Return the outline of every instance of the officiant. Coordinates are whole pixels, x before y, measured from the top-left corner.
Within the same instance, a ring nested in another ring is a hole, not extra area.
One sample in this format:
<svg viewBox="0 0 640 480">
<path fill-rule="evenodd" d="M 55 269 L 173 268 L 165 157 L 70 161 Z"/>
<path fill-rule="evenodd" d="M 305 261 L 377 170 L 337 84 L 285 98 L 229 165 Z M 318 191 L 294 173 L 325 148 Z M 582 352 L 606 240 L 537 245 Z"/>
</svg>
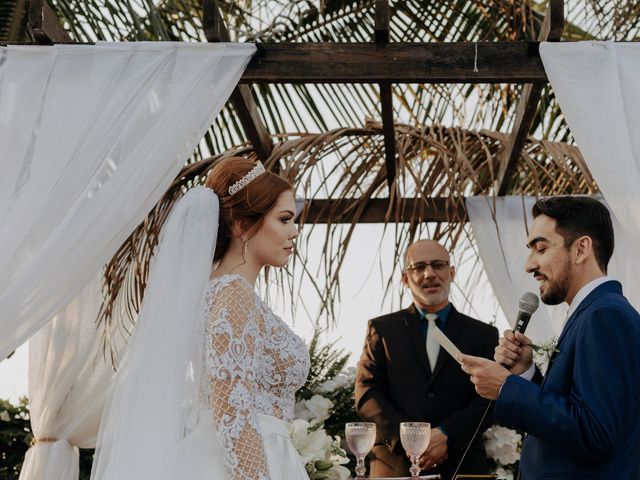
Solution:
<svg viewBox="0 0 640 480">
<path fill-rule="evenodd" d="M 400 422 L 421 421 L 431 423 L 431 442 L 419 462 L 424 474 L 441 474 L 443 479 L 451 479 L 487 407 L 487 401 L 479 397 L 457 363 L 432 337 L 435 325 L 463 352 L 491 359 L 498 342 L 498 332 L 496 328 L 459 312 L 449 300 L 450 287 L 455 275 L 455 269 L 451 262 L 449 252 L 439 243 L 433 240 L 419 240 L 409 246 L 404 256 L 401 282 L 410 292 L 413 302 L 405 309 L 369 320 L 364 348 L 357 369 L 355 391 L 357 413 L 363 421 L 376 422 L 377 437 L 371 458 L 371 477 L 407 476 L 410 464 L 400 442 L 399 428 Z M 458 474 L 487 474 L 487 460 L 481 433 L 494 422 L 491 410 L 482 423 L 480 432 L 473 441 Z"/>
</svg>

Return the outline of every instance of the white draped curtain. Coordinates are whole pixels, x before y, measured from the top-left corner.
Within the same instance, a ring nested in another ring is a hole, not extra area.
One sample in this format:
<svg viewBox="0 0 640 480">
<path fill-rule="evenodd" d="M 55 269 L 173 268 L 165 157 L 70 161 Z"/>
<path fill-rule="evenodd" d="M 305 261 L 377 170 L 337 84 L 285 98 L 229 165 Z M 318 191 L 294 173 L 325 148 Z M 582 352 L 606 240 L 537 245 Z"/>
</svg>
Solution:
<svg viewBox="0 0 640 480">
<path fill-rule="evenodd" d="M 20 478 L 32 480 L 78 478 L 78 447 L 94 447 L 106 392 L 112 372 L 98 355 L 98 331 L 94 323 L 100 303 L 100 272 L 104 264 L 165 192 L 231 93 L 256 48 L 250 44 L 199 44 L 156 42 L 100 43 L 94 45 L 18 46 L 0 47 L 0 246 L 0 361 L 46 324 L 30 344 L 29 387 L 32 429 L 38 442 L 28 451 Z"/>
<path fill-rule="evenodd" d="M 21 480 L 48 479 L 77 479 L 79 473 L 78 448 L 94 448 L 107 391 L 114 373 L 109 363 L 101 357 L 100 340 L 94 321 L 102 303 L 102 275 L 98 274 L 66 308 L 29 340 L 29 396 L 32 432 L 37 441 L 27 452 L 20 475 Z"/>
<path fill-rule="evenodd" d="M 540 44 L 540 54 L 550 83 L 577 144 L 606 201 L 622 226 L 640 243 L 640 46 L 638 42 L 622 43 L 594 42 L 552 42 Z"/>
<path fill-rule="evenodd" d="M 496 197 L 479 197 L 468 198 L 466 203 L 474 239 L 477 245 L 480 257 L 492 288 L 505 315 L 512 326 L 515 322 L 519 298 L 526 291 L 538 292 L 537 284 L 532 275 L 525 272 L 524 265 L 529 252 L 526 246 L 528 227 L 532 222 L 531 209 L 537 198 L 516 196 Z M 634 305 L 640 305 L 640 284 L 636 281 L 637 267 L 634 259 L 639 258 L 640 249 L 634 239 L 612 215 L 613 219 L 616 247 L 609 265 L 609 275 L 622 282 L 625 294 Z M 535 342 L 541 342 L 559 335 L 568 309 L 567 304 L 549 306 L 542 304 L 532 317 L 526 333 Z"/>
<path fill-rule="evenodd" d="M 5 357 L 72 301 L 155 204 L 196 146 L 237 83 L 255 48 L 252 44 L 209 44 L 154 42 L 102 43 L 94 45 L 10 46 L 0 49 L 0 200 L 0 360 Z"/>
</svg>

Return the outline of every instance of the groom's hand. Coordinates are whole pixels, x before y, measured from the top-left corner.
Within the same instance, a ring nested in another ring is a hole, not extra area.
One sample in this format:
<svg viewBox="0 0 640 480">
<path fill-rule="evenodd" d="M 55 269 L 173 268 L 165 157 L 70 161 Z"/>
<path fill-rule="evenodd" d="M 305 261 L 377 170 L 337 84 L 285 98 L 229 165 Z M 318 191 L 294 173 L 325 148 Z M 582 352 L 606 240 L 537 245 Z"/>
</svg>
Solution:
<svg viewBox="0 0 640 480">
<path fill-rule="evenodd" d="M 533 351 L 531 347 L 531 340 L 523 334 L 519 332 L 510 330 L 506 330 L 500 339 L 499 344 L 495 349 L 494 360 L 500 364 L 508 368 L 514 374 L 519 375 L 527 371 L 532 364 L 533 358 Z"/>
<path fill-rule="evenodd" d="M 420 458 L 419 463 L 421 470 L 428 470 L 445 461 L 448 456 L 448 448 L 447 443 L 448 437 L 438 428 L 432 428 L 429 444 L 427 449 Z"/>
<path fill-rule="evenodd" d="M 466 373 L 470 375 L 471 382 L 475 385 L 475 389 L 478 394 L 484 398 L 491 400 L 496 400 L 502 386 L 506 379 L 511 373 L 506 368 L 495 362 L 485 358 L 468 355 L 460 355 L 458 359 L 460 361 L 462 370 Z"/>
</svg>

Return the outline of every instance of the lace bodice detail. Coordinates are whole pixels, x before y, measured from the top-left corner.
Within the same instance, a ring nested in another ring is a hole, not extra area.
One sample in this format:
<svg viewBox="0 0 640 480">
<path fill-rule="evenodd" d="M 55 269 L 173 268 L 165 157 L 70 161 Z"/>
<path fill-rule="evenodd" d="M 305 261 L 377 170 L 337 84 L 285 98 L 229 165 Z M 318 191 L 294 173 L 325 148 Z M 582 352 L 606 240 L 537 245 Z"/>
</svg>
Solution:
<svg viewBox="0 0 640 480">
<path fill-rule="evenodd" d="M 231 479 L 270 479 L 257 414 L 266 414 L 291 422 L 293 417 L 296 390 L 304 384 L 309 370 L 309 359 L 306 345 L 292 330 L 265 305 L 244 277 L 237 275 L 226 275 L 213 279 L 209 284 L 204 301 L 203 318 L 205 332 L 204 359 L 204 380 L 201 384 L 199 397 L 202 407 L 212 409 L 214 423 L 224 454 L 227 471 Z"/>
</svg>

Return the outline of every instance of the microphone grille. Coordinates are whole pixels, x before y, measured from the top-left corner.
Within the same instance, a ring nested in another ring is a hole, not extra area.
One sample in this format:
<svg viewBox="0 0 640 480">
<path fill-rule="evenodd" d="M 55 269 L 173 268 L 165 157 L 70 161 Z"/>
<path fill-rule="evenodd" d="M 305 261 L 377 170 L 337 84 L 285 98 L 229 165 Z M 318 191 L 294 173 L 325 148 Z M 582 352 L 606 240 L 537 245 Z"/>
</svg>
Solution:
<svg viewBox="0 0 640 480">
<path fill-rule="evenodd" d="M 519 301 L 519 310 L 523 311 L 529 314 L 533 314 L 537 310 L 539 306 L 539 298 L 535 293 L 531 292 L 525 292 L 521 297 Z"/>
</svg>

